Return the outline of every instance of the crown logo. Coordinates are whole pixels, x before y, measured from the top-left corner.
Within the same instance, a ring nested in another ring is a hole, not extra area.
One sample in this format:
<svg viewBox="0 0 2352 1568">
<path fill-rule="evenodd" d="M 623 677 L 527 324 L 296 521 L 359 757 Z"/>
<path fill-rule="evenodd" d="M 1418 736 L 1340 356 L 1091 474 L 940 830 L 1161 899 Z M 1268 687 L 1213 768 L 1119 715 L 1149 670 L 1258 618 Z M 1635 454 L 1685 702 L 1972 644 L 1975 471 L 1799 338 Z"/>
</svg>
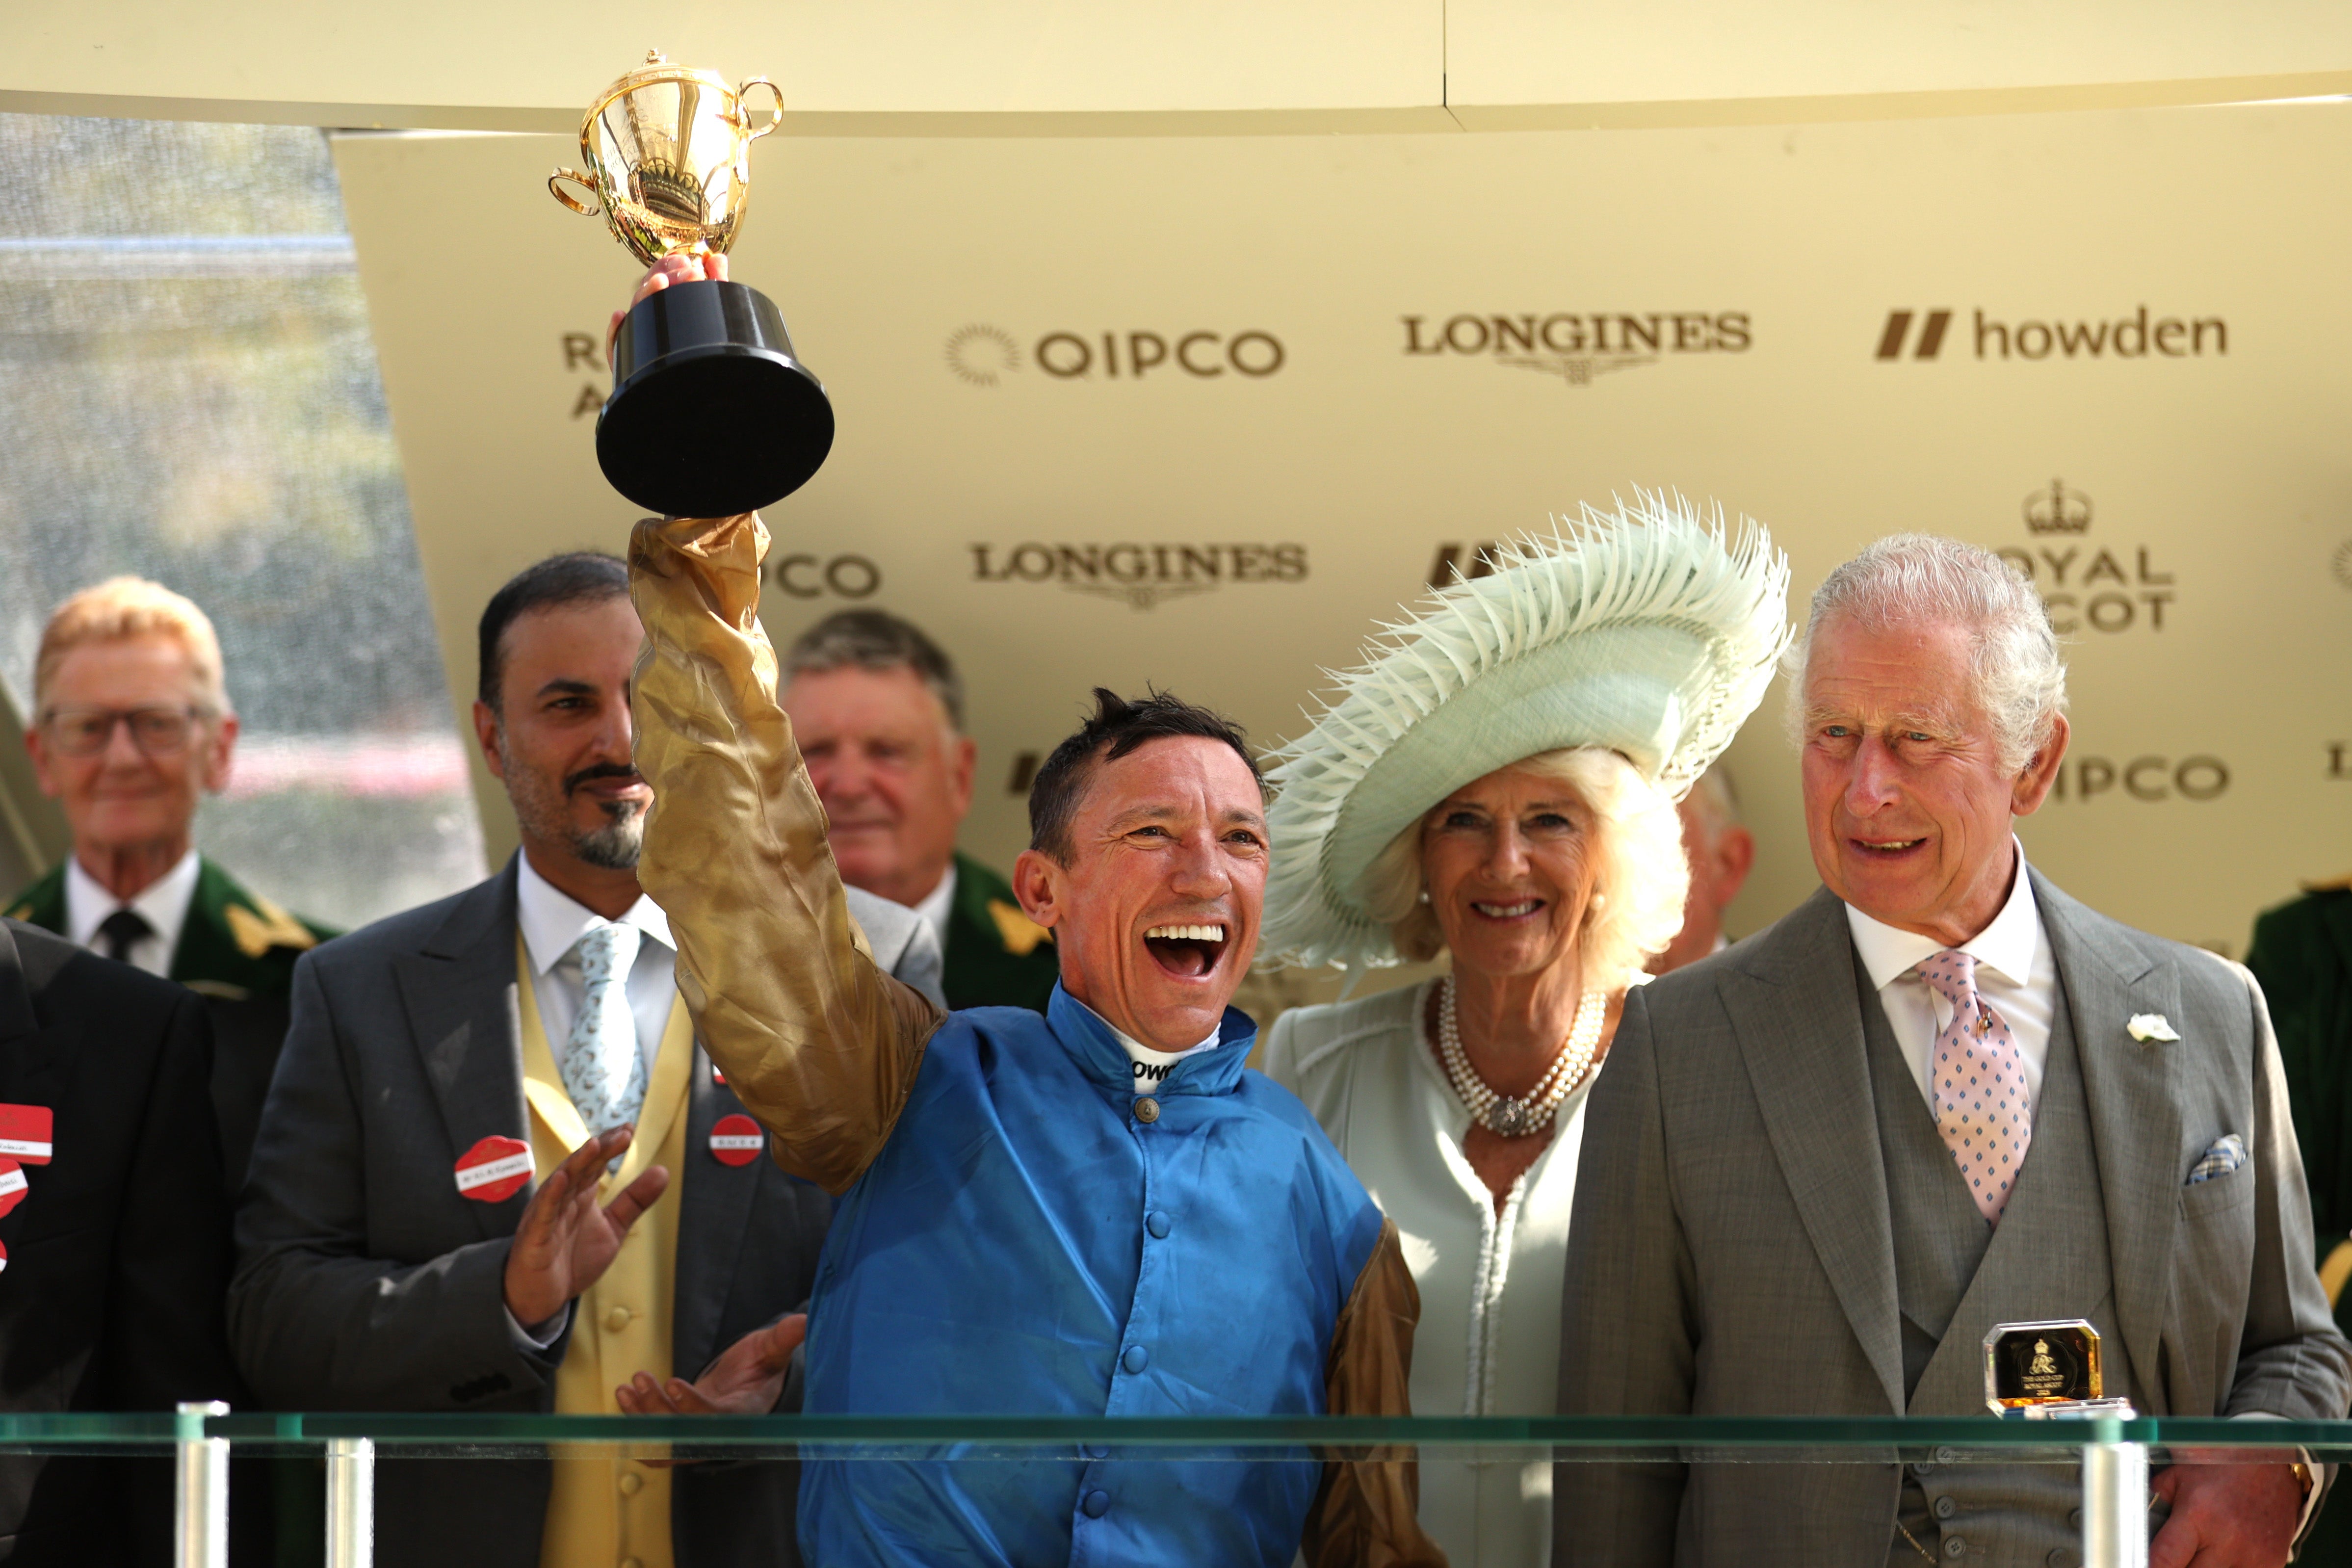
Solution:
<svg viewBox="0 0 2352 1568">
<path fill-rule="evenodd" d="M 2081 534 L 2086 532 L 2093 518 L 2092 499 L 2082 492 L 2067 490 L 2062 480 L 2054 478 L 2048 488 L 2028 497 L 2022 506 L 2023 519 L 2032 534 Z"/>
</svg>

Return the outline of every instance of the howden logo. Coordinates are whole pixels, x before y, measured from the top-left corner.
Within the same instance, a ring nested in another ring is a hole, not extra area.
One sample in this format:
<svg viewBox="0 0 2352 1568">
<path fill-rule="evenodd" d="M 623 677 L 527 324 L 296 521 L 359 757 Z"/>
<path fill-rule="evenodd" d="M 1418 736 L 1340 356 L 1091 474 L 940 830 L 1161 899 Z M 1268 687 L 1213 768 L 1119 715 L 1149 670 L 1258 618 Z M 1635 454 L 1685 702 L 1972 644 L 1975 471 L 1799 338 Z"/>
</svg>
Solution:
<svg viewBox="0 0 2352 1568">
<path fill-rule="evenodd" d="M 1972 343 L 1976 360 L 2116 359 L 2190 358 L 2229 354 L 2228 325 L 2221 317 L 2151 319 L 2148 306 L 2141 303 L 2132 314 L 2111 319 L 2009 320 L 1989 317 L 1980 306 L 1972 311 Z M 1942 354 L 1955 311 L 1948 307 L 1917 311 L 1900 307 L 1888 312 L 1879 334 L 1874 357 L 1879 361 L 1935 361 Z M 1911 332 L 1915 318 L 1920 323 L 1916 336 Z"/>
</svg>

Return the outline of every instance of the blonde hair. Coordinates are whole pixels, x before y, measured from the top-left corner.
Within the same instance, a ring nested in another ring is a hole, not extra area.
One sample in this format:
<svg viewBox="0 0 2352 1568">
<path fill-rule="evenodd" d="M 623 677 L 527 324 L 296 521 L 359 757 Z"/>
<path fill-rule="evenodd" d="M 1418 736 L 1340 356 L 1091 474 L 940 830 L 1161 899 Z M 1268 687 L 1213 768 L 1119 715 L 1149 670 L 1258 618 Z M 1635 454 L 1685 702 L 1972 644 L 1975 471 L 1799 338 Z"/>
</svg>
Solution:
<svg viewBox="0 0 2352 1568">
<path fill-rule="evenodd" d="M 1579 929 L 1579 950 L 1586 987 L 1616 993 L 1643 973 L 1646 959 L 1666 949 L 1681 927 L 1689 879 L 1675 804 L 1613 750 L 1588 746 L 1550 751 L 1521 759 L 1509 766 L 1565 784 L 1594 813 L 1595 825 L 1590 855 L 1597 908 L 1588 907 Z M 1372 917 L 1388 924 L 1399 954 L 1409 962 L 1426 962 L 1444 951 L 1444 934 L 1433 907 L 1423 902 L 1422 833 L 1441 803 L 1396 835 L 1365 870 L 1359 891 Z"/>
<path fill-rule="evenodd" d="M 188 654 L 199 693 L 199 705 L 216 714 L 228 711 L 220 647 L 213 623 L 194 602 L 157 583 L 122 574 L 76 593 L 56 607 L 44 628 L 34 669 L 36 710 L 46 710 L 47 693 L 58 668 L 70 649 L 91 643 L 118 641 L 149 636 L 165 636 L 176 639 Z"/>
</svg>

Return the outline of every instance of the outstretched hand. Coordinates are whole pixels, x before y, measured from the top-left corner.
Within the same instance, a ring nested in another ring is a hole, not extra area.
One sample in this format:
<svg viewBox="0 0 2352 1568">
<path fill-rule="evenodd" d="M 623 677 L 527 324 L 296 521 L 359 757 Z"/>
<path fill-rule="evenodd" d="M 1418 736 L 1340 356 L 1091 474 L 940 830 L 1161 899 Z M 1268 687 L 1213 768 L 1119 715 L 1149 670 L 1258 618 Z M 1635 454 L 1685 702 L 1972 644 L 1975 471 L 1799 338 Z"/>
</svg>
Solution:
<svg viewBox="0 0 2352 1568">
<path fill-rule="evenodd" d="M 649 296 L 677 283 L 707 280 L 724 281 L 728 279 L 728 258 L 723 254 L 679 254 L 665 257 L 645 274 L 630 298 L 630 309 Z M 612 363 L 614 346 L 626 310 L 614 310 L 608 323 L 606 354 L 608 370 Z"/>
<path fill-rule="evenodd" d="M 2170 1516 L 2149 1544 L 2148 1568 L 2284 1568 L 2302 1518 L 2303 1489 L 2293 1469 L 2294 1454 L 2279 1450 L 2273 1462 L 2256 1462 L 2258 1456 L 2245 1451 L 2175 1450 L 2176 1462 L 2155 1476 L 2150 1489 L 2171 1504 Z"/>
<path fill-rule="evenodd" d="M 806 1338 L 807 1314 L 796 1312 L 743 1336 L 719 1356 L 697 1381 L 690 1384 L 675 1376 L 661 1382 L 642 1372 L 614 1393 L 623 1412 L 634 1415 L 763 1415 L 772 1411 L 781 1394 L 793 1352 Z"/>
<path fill-rule="evenodd" d="M 634 1222 L 665 1192 L 670 1176 L 665 1167 L 650 1166 L 602 1209 L 596 1205 L 600 1172 L 630 1146 L 634 1131 L 625 1125 L 587 1141 L 563 1162 L 534 1195 L 513 1237 L 504 1269 L 504 1302 L 517 1322 L 528 1327 L 547 1321 L 599 1279 L 613 1261 Z"/>
</svg>

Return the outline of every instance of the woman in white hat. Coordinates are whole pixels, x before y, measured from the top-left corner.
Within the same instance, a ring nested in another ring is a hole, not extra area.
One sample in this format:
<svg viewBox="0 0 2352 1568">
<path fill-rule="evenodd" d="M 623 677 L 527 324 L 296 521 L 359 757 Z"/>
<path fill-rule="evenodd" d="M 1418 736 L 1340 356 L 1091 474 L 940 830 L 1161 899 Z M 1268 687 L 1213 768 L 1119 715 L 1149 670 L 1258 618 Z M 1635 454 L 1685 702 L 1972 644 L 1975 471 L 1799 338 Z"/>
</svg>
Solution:
<svg viewBox="0 0 2352 1568">
<path fill-rule="evenodd" d="M 1585 1100 L 1630 986 L 1677 931 L 1687 879 L 1675 804 L 1730 740 L 1761 697 L 1786 637 L 1787 563 L 1760 528 L 1744 522 L 1734 542 L 1676 498 L 1637 493 L 1636 504 L 1509 549 L 1491 574 L 1455 583 L 1370 648 L 1306 737 L 1278 752 L 1264 949 L 1273 961 L 1356 969 L 1450 955 L 1450 974 L 1421 985 L 1284 1014 L 1267 1034 L 1265 1070 L 1299 1094 L 1396 1226 L 1422 1297 L 1410 1391 L 1416 1415 L 1554 1415 L 1565 1254 Z M 1551 1560 L 1549 1461 L 1461 1462 L 1430 1454 L 1421 1464 L 1420 1521 L 1457 1568 L 1522 1568 Z"/>
</svg>

